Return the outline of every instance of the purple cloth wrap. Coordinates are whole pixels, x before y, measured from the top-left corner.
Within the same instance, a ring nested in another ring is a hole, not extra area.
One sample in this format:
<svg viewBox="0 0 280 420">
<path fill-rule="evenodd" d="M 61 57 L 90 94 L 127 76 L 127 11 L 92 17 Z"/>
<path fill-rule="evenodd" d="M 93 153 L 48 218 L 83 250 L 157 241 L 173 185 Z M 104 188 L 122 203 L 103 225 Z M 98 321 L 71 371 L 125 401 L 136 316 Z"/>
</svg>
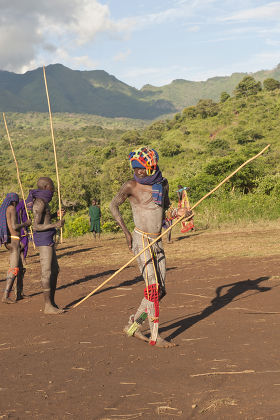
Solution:
<svg viewBox="0 0 280 420">
<path fill-rule="evenodd" d="M 52 246 L 54 243 L 54 236 L 56 233 L 56 228 L 52 228 L 44 231 L 34 231 L 33 236 L 35 245 L 38 246 Z M 49 203 L 52 199 L 53 195 L 53 191 L 40 189 L 34 189 L 29 191 L 29 194 L 26 201 L 28 209 L 32 209 L 34 201 L 39 198 L 43 200 L 45 203 Z"/>
<path fill-rule="evenodd" d="M 24 259 L 26 258 L 28 251 L 28 241 L 29 243 L 28 234 L 28 228 L 21 228 L 20 233 L 20 241 L 24 248 Z M 19 221 L 21 220 L 22 223 L 26 222 L 28 218 L 25 208 L 24 202 L 22 199 L 17 206 L 16 209 Z"/>
<path fill-rule="evenodd" d="M 56 234 L 56 230 L 55 228 L 51 228 L 51 229 L 44 231 L 39 231 L 41 232 L 34 231 L 33 236 L 35 245 L 39 247 L 40 246 L 53 246 L 54 244 L 54 235 Z"/>
<path fill-rule="evenodd" d="M 0 208 L 0 246 L 3 244 L 8 242 L 8 230 L 6 214 L 7 209 L 9 205 L 13 202 L 19 202 L 19 196 L 15 193 L 8 193 L 2 204 Z"/>
<path fill-rule="evenodd" d="M 165 180 L 165 178 L 163 178 L 162 174 L 158 167 L 154 175 L 146 176 L 148 177 L 141 178 L 137 177 L 134 173 L 134 179 L 139 183 L 143 185 L 151 185 L 152 187 L 152 193 L 153 201 L 160 206 L 162 206 L 163 196 L 163 189 L 162 184 Z"/>
<path fill-rule="evenodd" d="M 31 210 L 33 206 L 33 201 L 34 203 L 35 199 L 39 198 L 43 199 L 44 202 L 49 203 L 52 199 L 53 195 L 53 191 L 47 190 L 38 189 L 34 189 L 29 191 L 29 194 L 26 200 L 26 202 L 28 210 Z"/>
</svg>

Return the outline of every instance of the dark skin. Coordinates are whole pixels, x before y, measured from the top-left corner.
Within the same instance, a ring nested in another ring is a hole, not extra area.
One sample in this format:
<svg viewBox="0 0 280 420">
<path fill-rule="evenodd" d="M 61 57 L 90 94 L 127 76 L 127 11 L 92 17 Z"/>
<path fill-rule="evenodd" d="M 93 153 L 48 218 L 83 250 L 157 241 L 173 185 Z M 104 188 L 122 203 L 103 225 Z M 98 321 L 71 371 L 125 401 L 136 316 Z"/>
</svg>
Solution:
<svg viewBox="0 0 280 420">
<path fill-rule="evenodd" d="M 127 228 L 121 215 L 119 210 L 119 206 L 124 203 L 126 199 L 132 200 L 137 202 L 142 207 L 138 210 L 143 211 L 143 206 L 145 206 L 145 202 L 143 198 L 143 189 L 142 185 L 138 183 L 134 180 L 130 180 L 124 184 L 121 188 L 119 192 L 114 198 L 110 206 L 110 209 L 115 219 L 124 232 L 127 244 L 129 249 L 132 250 L 132 238 L 131 234 Z M 147 173 L 145 168 L 135 168 L 134 172 L 137 177 L 141 179 L 147 177 Z M 178 215 L 179 217 L 183 215 L 187 217 L 191 214 L 187 209 L 178 209 Z M 165 189 L 167 189 L 167 193 L 165 197 L 166 202 L 164 203 L 164 207 L 167 208 L 169 207 L 170 203 L 168 195 L 168 183 Z M 150 189 L 152 192 L 152 186 L 145 186 L 145 189 Z M 159 233 L 161 229 L 161 223 L 160 228 L 158 232 L 154 233 Z M 137 227 L 141 229 L 141 225 Z M 145 229 L 142 225 L 142 229 L 145 230 Z"/>
<path fill-rule="evenodd" d="M 136 228 L 140 229 L 141 231 L 148 232 L 152 234 L 157 234 L 161 233 L 164 210 L 170 206 L 168 194 L 169 187 L 167 181 L 163 183 L 164 195 L 163 193 L 164 201 L 162 207 L 154 204 L 152 196 L 152 186 L 140 184 L 134 180 L 130 180 L 123 185 L 117 195 L 115 196 L 110 205 L 110 209 L 113 216 L 124 232 L 128 247 L 132 252 L 132 236 L 127 227 L 123 219 L 118 207 L 128 199 L 131 205 Z M 174 346 L 174 343 L 170 343 L 168 342 L 158 335 L 156 343 L 156 346 L 165 348 Z M 135 168 L 134 171 L 136 177 L 142 179 L 147 177 L 147 173 L 145 168 Z M 142 335 L 140 331 L 137 331 L 133 336 L 137 338 L 146 341 L 146 337 Z M 179 209 L 178 214 L 179 216 L 184 215 L 188 216 L 189 214 L 188 209 Z"/>
<path fill-rule="evenodd" d="M 59 211 L 53 215 L 51 214 L 49 204 L 44 201 L 43 199 L 37 198 L 33 204 L 34 224 L 34 231 L 41 232 L 54 228 L 62 228 L 65 222 L 63 219 L 53 223 L 51 221 L 51 217 L 58 215 L 59 217 Z M 48 277 L 47 279 L 42 280 L 42 284 L 44 292 L 45 305 L 44 312 L 46 314 L 59 314 L 65 312 L 57 306 L 54 301 L 58 271 L 56 275 Z M 44 261 L 44 265 L 47 265 L 51 270 L 52 262 L 54 255 L 56 260 L 55 252 L 52 246 L 40 246 L 39 248 L 41 265 L 42 267 L 42 260 Z M 38 184 L 39 189 L 45 190 L 54 191 L 54 185 L 52 179 L 43 177 L 39 179 Z M 62 210 L 62 216 L 65 214 L 64 210 Z"/>
<path fill-rule="evenodd" d="M 12 236 L 19 237 L 21 228 L 30 226 L 32 221 L 28 219 L 26 222 L 18 224 L 17 219 L 17 215 L 16 210 L 17 202 L 12 202 L 8 207 L 6 211 L 6 217 L 9 235 Z M 14 238 L 10 238 L 9 242 L 5 244 L 6 248 L 10 251 L 10 267 L 15 268 L 20 266 L 20 258 L 21 246 L 20 241 Z M 16 303 L 8 297 L 4 291 L 3 299 L 2 297 L 2 302 L 7 303 Z M 7 279 L 7 283 L 11 280 Z"/>
<path fill-rule="evenodd" d="M 49 205 L 45 203 L 43 199 L 36 199 L 33 207 L 34 221 L 34 230 L 38 231 L 38 232 L 47 230 L 53 228 L 62 228 L 65 222 L 64 220 L 60 220 L 54 223 L 51 223 L 51 218 L 57 214 L 51 214 L 50 210 Z M 38 181 L 38 188 L 45 190 L 54 191 L 54 185 L 52 180 L 48 178 L 48 181 L 44 181 L 40 183 Z M 62 218 L 64 215 L 66 211 L 62 210 Z M 59 212 L 56 213 L 59 215 Z"/>
</svg>

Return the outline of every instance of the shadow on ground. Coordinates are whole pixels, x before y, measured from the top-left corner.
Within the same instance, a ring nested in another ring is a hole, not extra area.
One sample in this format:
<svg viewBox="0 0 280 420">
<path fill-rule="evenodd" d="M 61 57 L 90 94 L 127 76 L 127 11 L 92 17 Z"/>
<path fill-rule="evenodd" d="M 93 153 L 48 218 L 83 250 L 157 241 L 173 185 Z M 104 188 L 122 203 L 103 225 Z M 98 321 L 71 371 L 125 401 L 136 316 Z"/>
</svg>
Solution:
<svg viewBox="0 0 280 420">
<path fill-rule="evenodd" d="M 215 312 L 223 308 L 230 303 L 237 300 L 244 299 L 256 293 L 264 292 L 268 291 L 272 289 L 272 287 L 262 287 L 258 284 L 269 279 L 266 275 L 265 277 L 260 277 L 254 280 L 248 280 L 232 283 L 221 286 L 216 289 L 216 296 L 211 300 L 211 305 L 207 306 L 204 310 L 199 313 L 192 316 L 187 316 L 187 317 L 163 327 L 160 328 L 160 332 L 168 331 L 175 329 L 167 338 L 169 340 L 174 338 L 181 334 L 188 329 L 200 321 L 206 318 Z M 250 290 L 255 291 L 255 293 L 242 297 L 239 296 Z M 225 288 L 229 288 L 225 294 L 221 295 L 223 289 L 227 289 Z"/>
</svg>

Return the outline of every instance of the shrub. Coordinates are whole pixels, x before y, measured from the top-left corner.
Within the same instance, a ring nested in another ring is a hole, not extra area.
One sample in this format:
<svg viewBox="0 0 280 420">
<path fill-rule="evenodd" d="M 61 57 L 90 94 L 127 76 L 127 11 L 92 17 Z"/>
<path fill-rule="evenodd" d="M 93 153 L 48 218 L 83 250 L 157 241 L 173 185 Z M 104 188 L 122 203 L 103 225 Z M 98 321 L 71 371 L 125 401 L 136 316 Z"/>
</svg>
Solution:
<svg viewBox="0 0 280 420">
<path fill-rule="evenodd" d="M 209 142 L 207 146 L 208 151 L 213 155 L 213 154 L 220 155 L 224 155 L 230 150 L 230 146 L 227 140 L 219 139 L 218 138 L 211 141 Z"/>
<path fill-rule="evenodd" d="M 112 221 L 109 221 L 105 222 L 102 226 L 102 231 L 107 232 L 117 232 L 121 229 L 120 228 L 117 224 L 116 222 Z"/>
<path fill-rule="evenodd" d="M 169 142 L 161 146 L 160 151 L 163 157 L 170 157 L 175 156 L 183 152 L 181 144 L 177 143 Z"/>
<path fill-rule="evenodd" d="M 84 215 L 76 217 L 74 216 L 66 216 L 66 221 L 64 231 L 64 235 L 66 238 L 69 237 L 74 237 L 81 236 L 88 232 L 89 232 L 89 220 L 87 216 Z"/>
<path fill-rule="evenodd" d="M 242 97 L 248 97 L 248 96 L 257 94 L 258 92 L 262 90 L 261 86 L 261 82 L 257 82 L 252 76 L 245 76 L 239 83 L 236 87 L 234 91 L 234 93 L 237 98 Z"/>
<path fill-rule="evenodd" d="M 221 93 L 220 98 L 220 102 L 224 103 L 225 102 L 230 98 L 230 95 L 226 92 L 225 91 Z"/>
<path fill-rule="evenodd" d="M 280 82 L 272 78 L 266 78 L 263 83 L 264 89 L 268 91 L 272 91 L 280 88 Z"/>
<path fill-rule="evenodd" d="M 237 142 L 237 143 L 241 145 L 249 143 L 254 142 L 259 139 L 263 138 L 263 135 L 254 129 L 245 130 L 240 128 L 236 128 L 234 131 L 234 138 Z"/>
<path fill-rule="evenodd" d="M 204 99 L 199 101 L 196 107 L 197 113 L 203 118 L 211 117 L 217 115 L 219 111 L 219 105 L 210 99 Z"/>
</svg>

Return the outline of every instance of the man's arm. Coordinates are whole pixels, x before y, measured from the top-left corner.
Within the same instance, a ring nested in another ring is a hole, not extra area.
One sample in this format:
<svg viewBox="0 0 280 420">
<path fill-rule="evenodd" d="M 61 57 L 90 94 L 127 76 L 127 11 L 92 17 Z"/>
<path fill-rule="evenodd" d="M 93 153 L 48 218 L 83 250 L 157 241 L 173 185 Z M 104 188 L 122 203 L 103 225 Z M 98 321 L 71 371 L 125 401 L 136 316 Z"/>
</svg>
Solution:
<svg viewBox="0 0 280 420">
<path fill-rule="evenodd" d="M 164 197 L 164 201 L 163 205 L 165 211 L 166 210 L 170 207 L 171 202 L 170 204 L 169 193 L 169 185 L 167 180 L 166 180 L 164 185 L 163 186 L 164 190 L 165 188 Z"/>
<path fill-rule="evenodd" d="M 64 224 L 64 220 L 56 222 L 57 223 L 42 224 L 40 223 L 45 209 L 45 205 L 44 201 L 40 199 L 36 199 L 35 204 L 34 202 L 33 208 L 34 220 L 33 227 L 35 231 L 44 231 L 53 228 L 59 228 L 63 226 Z"/>
<path fill-rule="evenodd" d="M 21 228 L 26 227 L 31 225 L 31 221 L 29 218 L 26 222 L 18 224 L 17 221 L 17 217 L 16 208 L 13 206 L 8 206 L 6 213 L 7 220 L 7 224 L 10 231 L 12 230 L 15 231 L 20 231 Z"/>
<path fill-rule="evenodd" d="M 127 181 L 121 188 L 117 195 L 115 196 L 110 204 L 110 210 L 114 218 L 123 231 L 124 232 L 129 249 L 132 249 L 132 237 L 127 227 L 126 226 L 124 221 L 119 210 L 119 206 L 131 195 L 132 187 L 134 181 Z"/>
</svg>

